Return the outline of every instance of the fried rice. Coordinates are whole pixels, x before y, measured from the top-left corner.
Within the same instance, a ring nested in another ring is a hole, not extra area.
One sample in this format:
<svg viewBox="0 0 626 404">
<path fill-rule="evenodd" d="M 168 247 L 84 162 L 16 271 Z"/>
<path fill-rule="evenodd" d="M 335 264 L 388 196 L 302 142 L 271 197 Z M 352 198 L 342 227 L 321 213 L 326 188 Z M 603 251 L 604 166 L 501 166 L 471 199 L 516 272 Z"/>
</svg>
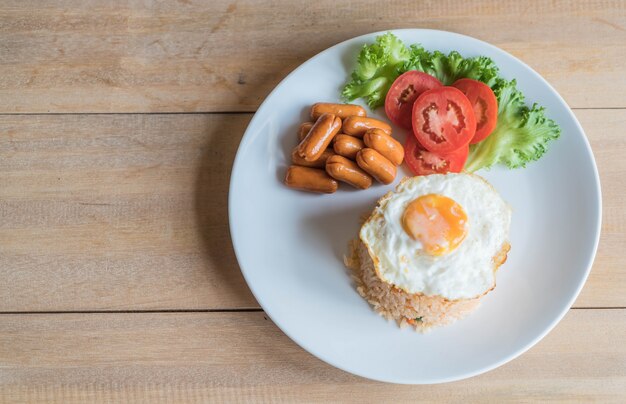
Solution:
<svg viewBox="0 0 626 404">
<path fill-rule="evenodd" d="M 344 259 L 345 265 L 350 269 L 352 277 L 356 284 L 356 290 L 374 309 L 378 313 L 389 320 L 394 319 L 400 327 L 411 326 L 421 333 L 435 326 L 447 325 L 468 315 L 479 306 L 482 298 L 493 289 L 495 285 L 480 296 L 474 298 L 451 300 L 441 296 L 428 296 L 420 293 L 410 294 L 380 279 L 376 273 L 373 260 L 364 244 L 359 240 L 355 240 L 350 243 L 350 252 Z M 493 264 L 493 270 L 496 271 L 506 260 L 511 245 L 506 241 L 492 260 Z"/>
</svg>

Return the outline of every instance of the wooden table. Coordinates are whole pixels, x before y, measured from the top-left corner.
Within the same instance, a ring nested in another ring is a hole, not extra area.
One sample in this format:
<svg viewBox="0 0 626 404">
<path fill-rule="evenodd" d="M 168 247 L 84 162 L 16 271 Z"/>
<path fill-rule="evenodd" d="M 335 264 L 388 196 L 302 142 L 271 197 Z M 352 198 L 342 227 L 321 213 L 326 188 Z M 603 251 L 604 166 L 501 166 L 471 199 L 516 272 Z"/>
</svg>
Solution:
<svg viewBox="0 0 626 404">
<path fill-rule="evenodd" d="M 3 0 L 0 9 L 0 402 L 171 401 L 411 401 L 416 399 L 460 401 L 543 400 L 626 401 L 626 134 L 626 1 L 533 2 L 516 0 L 468 2 L 402 0 L 384 5 L 378 1 L 297 1 L 281 5 L 265 0 L 196 1 L 58 1 Z M 522 59 L 551 82 L 571 106 L 586 131 L 594 151 L 602 181 L 604 214 L 600 247 L 590 278 L 573 308 L 551 334 L 519 359 L 481 376 L 447 385 L 399 386 L 373 382 L 337 370 L 300 349 L 267 319 L 245 284 L 232 251 L 226 214 L 229 174 L 238 143 L 257 106 L 283 77 L 305 60 L 337 42 L 372 31 L 409 27 L 435 28 L 463 33 L 488 41 Z"/>
</svg>

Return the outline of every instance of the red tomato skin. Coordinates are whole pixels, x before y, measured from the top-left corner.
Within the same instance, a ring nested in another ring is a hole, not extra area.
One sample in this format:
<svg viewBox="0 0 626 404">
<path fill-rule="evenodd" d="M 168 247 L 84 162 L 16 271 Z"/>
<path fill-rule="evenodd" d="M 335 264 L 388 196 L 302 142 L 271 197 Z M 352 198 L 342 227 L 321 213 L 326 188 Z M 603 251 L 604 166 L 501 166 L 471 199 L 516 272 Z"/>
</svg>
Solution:
<svg viewBox="0 0 626 404">
<path fill-rule="evenodd" d="M 476 127 L 476 121 L 471 103 L 461 91 L 453 87 L 446 86 L 426 91 L 420 95 L 414 104 L 412 114 L 413 132 L 420 144 L 429 151 L 442 155 L 448 154 L 469 144 L 475 133 Z M 441 133 L 433 133 L 436 129 Z M 459 129 L 455 128 L 455 121 Z"/>
<path fill-rule="evenodd" d="M 407 134 L 405 146 L 405 160 L 411 171 L 416 175 L 426 175 L 440 173 L 440 174 L 451 172 L 456 173 L 461 172 L 468 157 L 469 151 L 469 144 L 447 155 L 440 155 L 427 151 L 411 134 Z"/>
<path fill-rule="evenodd" d="M 476 80 L 468 79 L 458 79 L 452 86 L 462 91 L 469 100 L 473 107 L 477 124 L 476 132 L 469 144 L 475 144 L 487 138 L 493 131 L 497 125 L 498 105 L 497 99 L 491 88 L 484 83 Z"/>
<path fill-rule="evenodd" d="M 426 73 L 420 72 L 416 70 L 412 70 L 404 73 L 397 78 L 391 86 L 386 96 L 385 103 L 385 111 L 388 118 L 397 126 L 407 129 L 411 129 L 412 125 L 412 108 L 415 101 L 424 91 L 436 88 L 441 87 L 442 83 L 436 78 Z"/>
</svg>

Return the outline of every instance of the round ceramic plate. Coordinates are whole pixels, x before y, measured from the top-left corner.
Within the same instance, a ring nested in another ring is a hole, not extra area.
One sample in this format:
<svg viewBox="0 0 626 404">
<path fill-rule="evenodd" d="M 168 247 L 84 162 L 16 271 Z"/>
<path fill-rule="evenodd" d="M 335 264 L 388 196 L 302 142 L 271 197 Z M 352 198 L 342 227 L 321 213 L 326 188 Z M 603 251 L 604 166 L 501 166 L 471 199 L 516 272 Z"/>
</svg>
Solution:
<svg viewBox="0 0 626 404">
<path fill-rule="evenodd" d="M 271 318 L 288 336 L 307 351 L 336 367 L 361 376 L 382 381 L 415 384 L 438 383 L 462 379 L 496 368 L 526 351 L 550 331 L 569 309 L 588 276 L 600 237 L 601 199 L 599 178 L 591 150 L 582 128 L 562 98 L 543 78 L 516 58 L 489 44 L 469 37 L 442 31 L 410 29 L 392 31 L 407 44 L 421 43 L 427 50 L 458 51 L 465 56 L 483 55 L 492 58 L 507 79 L 515 78 L 529 103 L 537 102 L 547 108 L 547 114 L 562 127 L 562 137 L 551 143 L 547 155 L 523 169 L 511 170 L 499 167 L 477 173 L 489 180 L 513 209 L 510 239 L 512 247 L 506 264 L 499 269 L 496 289 L 487 295 L 479 309 L 466 318 L 451 325 L 420 334 L 409 328 L 402 329 L 378 316 L 358 294 L 342 262 L 349 241 L 357 236 L 360 216 L 371 211 L 377 199 L 396 185 L 376 185 L 365 191 L 356 191 L 342 185 L 336 194 L 318 195 L 288 189 L 282 183 L 292 150 L 297 143 L 297 127 L 307 119 L 311 104 L 321 101 L 340 102 L 340 91 L 355 65 L 360 48 L 381 33 L 364 35 L 333 46 L 304 63 L 281 82 L 263 103 L 249 125 L 241 142 L 232 171 L 229 200 L 230 230 L 235 251 L 243 274 L 256 299 Z M 367 113 L 385 120 L 383 107 Z M 393 135 L 403 142 L 404 133 L 397 129 Z M 395 181 L 410 173 L 403 167 Z"/>
</svg>

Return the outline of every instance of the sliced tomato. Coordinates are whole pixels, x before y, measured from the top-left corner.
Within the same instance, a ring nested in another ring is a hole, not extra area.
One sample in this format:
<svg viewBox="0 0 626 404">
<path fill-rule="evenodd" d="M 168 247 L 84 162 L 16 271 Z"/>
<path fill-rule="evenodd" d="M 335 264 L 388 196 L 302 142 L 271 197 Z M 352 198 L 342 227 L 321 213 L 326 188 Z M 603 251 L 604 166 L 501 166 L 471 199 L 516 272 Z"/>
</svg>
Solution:
<svg viewBox="0 0 626 404">
<path fill-rule="evenodd" d="M 432 152 L 439 154 L 448 154 L 468 144 L 474 136 L 476 128 L 476 122 L 471 103 L 461 91 L 453 87 L 441 87 L 423 92 L 415 101 L 412 112 L 412 128 L 415 136 L 422 146 Z"/>
<path fill-rule="evenodd" d="M 460 79 L 451 85 L 463 92 L 469 100 L 473 108 L 476 121 L 476 132 L 470 143 L 473 144 L 480 142 L 490 135 L 495 128 L 497 123 L 498 106 L 496 97 L 491 88 L 484 83 L 473 79 Z"/>
<path fill-rule="evenodd" d="M 443 86 L 441 82 L 436 78 L 428 74 L 413 70 L 408 71 L 401 75 L 395 80 L 387 94 L 385 101 L 385 111 L 388 118 L 395 124 L 406 129 L 411 129 L 412 124 L 411 120 L 413 103 L 424 91 Z"/>
<path fill-rule="evenodd" d="M 469 151 L 469 145 L 464 146 L 449 154 L 442 155 L 430 152 L 421 146 L 414 136 L 408 134 L 405 146 L 405 160 L 412 172 L 416 175 L 426 175 L 438 173 L 457 172 L 461 172 L 468 157 Z"/>
</svg>

